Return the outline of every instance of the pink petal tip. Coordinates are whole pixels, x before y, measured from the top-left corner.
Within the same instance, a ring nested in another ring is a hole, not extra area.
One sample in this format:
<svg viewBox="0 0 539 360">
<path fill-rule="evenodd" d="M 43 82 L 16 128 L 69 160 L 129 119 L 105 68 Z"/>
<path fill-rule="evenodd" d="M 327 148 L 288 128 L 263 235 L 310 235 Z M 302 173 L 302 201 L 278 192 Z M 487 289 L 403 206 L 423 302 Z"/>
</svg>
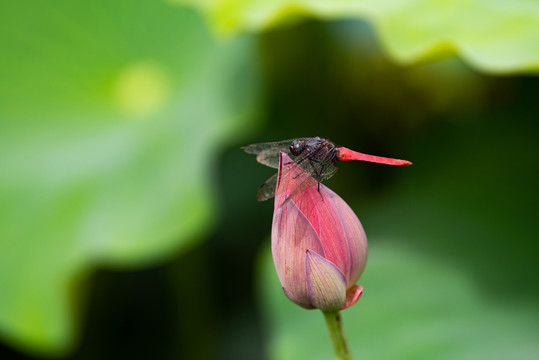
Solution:
<svg viewBox="0 0 539 360">
<path fill-rule="evenodd" d="M 340 310 L 343 310 L 357 303 L 363 292 L 363 286 L 359 285 L 353 285 L 347 292 L 345 301 Z"/>
</svg>

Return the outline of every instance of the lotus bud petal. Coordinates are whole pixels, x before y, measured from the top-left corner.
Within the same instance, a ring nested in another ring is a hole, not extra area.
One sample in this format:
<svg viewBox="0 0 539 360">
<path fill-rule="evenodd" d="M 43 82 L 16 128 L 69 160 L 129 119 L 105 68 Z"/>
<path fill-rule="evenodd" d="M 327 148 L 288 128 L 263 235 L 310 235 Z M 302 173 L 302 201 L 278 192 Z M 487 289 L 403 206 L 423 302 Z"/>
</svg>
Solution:
<svg viewBox="0 0 539 360">
<path fill-rule="evenodd" d="M 309 303 L 316 308 L 326 311 L 336 311 L 344 304 L 346 297 L 346 280 L 341 270 L 335 265 L 318 254 L 311 250 L 307 250 L 306 257 L 307 286 Z"/>
<path fill-rule="evenodd" d="M 277 273 L 285 293 L 292 301 L 305 308 L 318 308 L 326 311 L 330 311 L 347 308 L 357 302 L 364 288 L 355 284 L 365 267 L 367 256 L 367 240 L 363 229 L 359 220 L 353 211 L 338 195 L 322 184 L 318 184 L 311 176 L 285 154 L 281 153 L 277 183 L 272 231 L 272 254 Z"/>
</svg>

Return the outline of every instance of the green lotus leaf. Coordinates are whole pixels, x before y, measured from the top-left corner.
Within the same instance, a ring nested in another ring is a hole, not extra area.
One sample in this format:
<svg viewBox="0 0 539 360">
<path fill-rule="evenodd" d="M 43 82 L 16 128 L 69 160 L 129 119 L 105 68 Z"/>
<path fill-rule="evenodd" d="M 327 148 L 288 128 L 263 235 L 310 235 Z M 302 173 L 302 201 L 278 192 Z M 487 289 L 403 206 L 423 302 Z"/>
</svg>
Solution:
<svg viewBox="0 0 539 360">
<path fill-rule="evenodd" d="M 377 31 L 382 42 L 390 55 L 398 62 L 408 64 L 428 58 L 458 54 L 473 66 L 482 71 L 494 73 L 535 72 L 539 71 L 539 2 L 532 0 L 509 1 L 501 0 L 336 0 L 301 0 L 297 1 L 281 0 L 256 0 L 252 1 L 224 0 L 205 1 L 193 0 L 168 0 L 175 2 L 193 5 L 204 11 L 218 32 L 228 34 L 243 31 L 255 31 L 285 22 L 295 21 L 305 15 L 310 15 L 329 20 L 346 19 L 362 19 L 371 23 Z"/>
<path fill-rule="evenodd" d="M 254 70 L 249 59 L 250 40 L 246 37 L 223 43 L 215 42 L 199 15 L 192 11 L 156 1 L 73 1 L 32 1 L 4 2 L 0 3 L 0 80 L 0 328 L 3 339 L 28 351 L 59 353 L 69 348 L 77 335 L 78 284 L 83 274 L 96 265 L 117 266 L 143 265 L 191 246 L 211 227 L 215 211 L 211 165 L 214 155 L 224 143 L 245 134 L 250 128 L 248 117 L 256 98 Z"/>
</svg>

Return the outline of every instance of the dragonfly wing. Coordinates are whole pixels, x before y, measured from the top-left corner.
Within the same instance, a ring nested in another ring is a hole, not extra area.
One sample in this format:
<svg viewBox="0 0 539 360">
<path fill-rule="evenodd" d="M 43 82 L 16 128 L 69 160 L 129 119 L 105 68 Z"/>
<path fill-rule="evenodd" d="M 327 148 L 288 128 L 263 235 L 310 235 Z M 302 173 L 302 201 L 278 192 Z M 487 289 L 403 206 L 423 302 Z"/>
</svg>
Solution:
<svg viewBox="0 0 539 360">
<path fill-rule="evenodd" d="M 308 173 L 315 179 L 319 182 L 321 182 L 330 178 L 334 175 L 337 170 L 337 162 L 333 159 L 334 155 L 331 151 L 326 151 L 328 150 L 323 148 L 310 153 L 302 154 L 294 161 L 299 164 L 302 169 Z"/>
<path fill-rule="evenodd" d="M 294 188 L 286 187 L 281 187 L 278 193 L 276 192 L 276 188 L 278 176 L 278 173 L 276 173 L 261 185 L 257 193 L 257 201 L 265 201 L 272 198 L 276 195 L 285 191 L 289 193 L 288 198 L 291 199 L 305 190 L 310 187 L 314 186 L 319 182 L 299 167 L 292 170 L 291 166 L 286 166 L 282 169 L 281 176 L 286 178 L 290 176 L 297 178 L 301 176 L 301 179 L 295 182 Z M 295 171 L 291 175 L 290 171 Z"/>
<path fill-rule="evenodd" d="M 261 185 L 257 193 L 257 200 L 260 201 L 265 201 L 273 197 L 274 197 L 276 188 L 277 178 L 278 173 L 276 173 L 272 176 Z"/>
<path fill-rule="evenodd" d="M 256 158 L 257 162 L 258 162 L 269 167 L 277 169 L 279 166 L 279 153 L 281 152 L 276 152 L 268 150 L 267 151 L 263 151 L 258 154 Z M 286 150 L 281 150 L 284 152 L 288 154 L 290 152 Z"/>
<path fill-rule="evenodd" d="M 331 177 L 337 172 L 338 168 L 336 164 L 332 162 L 331 162 L 321 169 L 321 179 L 324 180 L 331 178 Z"/>
<path fill-rule="evenodd" d="M 293 155 L 290 150 L 290 146 L 294 140 L 298 140 L 306 142 L 313 138 L 297 138 L 295 139 L 291 139 L 275 142 L 270 142 L 260 143 L 243 146 L 241 147 L 246 153 L 251 154 L 257 155 L 257 161 L 262 164 L 272 168 L 278 168 L 279 164 L 279 153 L 284 152 L 293 158 Z"/>
<path fill-rule="evenodd" d="M 280 151 L 287 152 L 290 146 L 294 139 L 285 140 L 276 142 L 269 142 L 261 143 L 246 145 L 241 147 L 246 153 L 258 155 L 262 152 L 267 151 L 276 152 L 278 155 Z"/>
<path fill-rule="evenodd" d="M 256 155 L 257 161 L 262 164 L 272 168 L 279 168 L 280 151 L 292 156 L 290 146 L 294 140 L 300 140 L 307 142 L 313 138 L 298 138 L 296 139 L 290 139 L 277 142 L 269 142 L 246 145 L 241 147 L 246 153 Z M 257 201 L 265 201 L 275 196 L 277 177 L 277 173 L 275 175 L 269 178 L 260 188 L 257 194 Z M 325 178 L 323 172 L 311 161 L 306 161 L 304 170 L 305 170 L 310 174 L 314 174 L 316 180 L 320 181 Z M 298 189 L 291 193 L 294 195 L 307 187 L 308 182 L 298 187 Z M 296 161 L 300 159 L 299 156 Z"/>
<path fill-rule="evenodd" d="M 257 195 L 257 201 L 263 201 L 267 200 L 283 192 L 288 192 L 288 201 L 305 190 L 316 185 L 321 181 L 330 178 L 337 170 L 336 165 L 330 161 L 321 162 L 319 167 L 319 163 L 311 162 L 307 159 L 301 162 L 300 166 L 294 166 L 295 162 L 293 161 L 283 164 L 281 171 L 281 178 L 288 179 L 294 179 L 294 181 L 290 181 L 290 186 L 281 186 L 278 193 L 276 193 L 276 186 L 278 178 L 278 172 L 263 183 L 259 189 Z M 277 168 L 279 158 L 277 158 Z M 289 187 L 293 184 L 294 188 Z M 259 156 L 264 154 L 262 152 Z"/>
<path fill-rule="evenodd" d="M 292 139 L 275 142 L 270 142 L 247 145 L 241 148 L 247 153 L 257 155 L 257 161 L 262 164 L 272 168 L 278 168 L 279 162 L 279 152 L 285 152 L 290 154 L 289 146 L 293 141 Z"/>
<path fill-rule="evenodd" d="M 282 165 L 280 176 L 276 179 L 279 185 L 275 192 L 276 196 L 283 194 L 287 195 L 282 200 L 280 206 L 293 199 L 299 194 L 303 193 L 306 189 L 317 186 L 319 182 L 294 161 L 290 161 Z"/>
</svg>

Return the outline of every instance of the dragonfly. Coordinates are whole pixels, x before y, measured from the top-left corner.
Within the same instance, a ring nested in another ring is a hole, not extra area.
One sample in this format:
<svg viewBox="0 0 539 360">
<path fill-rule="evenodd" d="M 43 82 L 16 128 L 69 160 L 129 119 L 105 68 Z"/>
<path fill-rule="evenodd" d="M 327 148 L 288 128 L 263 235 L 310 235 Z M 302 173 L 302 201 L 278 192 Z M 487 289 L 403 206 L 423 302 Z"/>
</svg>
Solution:
<svg viewBox="0 0 539 360">
<path fill-rule="evenodd" d="M 354 151 L 344 147 L 338 147 L 330 141 L 320 137 L 306 137 L 273 142 L 268 142 L 246 145 L 241 147 L 246 153 L 256 155 L 256 159 L 259 163 L 278 170 L 279 166 L 280 152 L 287 153 L 300 168 L 309 174 L 311 178 L 318 182 L 318 187 L 321 182 L 330 178 L 337 172 L 339 161 L 349 161 L 354 160 L 371 162 L 390 165 L 403 166 L 412 165 L 412 163 L 406 160 L 396 159 L 370 155 Z M 265 201 L 275 196 L 278 172 L 263 183 L 260 187 L 257 193 L 257 201 Z M 294 190 L 294 194 L 301 192 L 302 188 L 300 185 L 297 190 Z"/>
</svg>

